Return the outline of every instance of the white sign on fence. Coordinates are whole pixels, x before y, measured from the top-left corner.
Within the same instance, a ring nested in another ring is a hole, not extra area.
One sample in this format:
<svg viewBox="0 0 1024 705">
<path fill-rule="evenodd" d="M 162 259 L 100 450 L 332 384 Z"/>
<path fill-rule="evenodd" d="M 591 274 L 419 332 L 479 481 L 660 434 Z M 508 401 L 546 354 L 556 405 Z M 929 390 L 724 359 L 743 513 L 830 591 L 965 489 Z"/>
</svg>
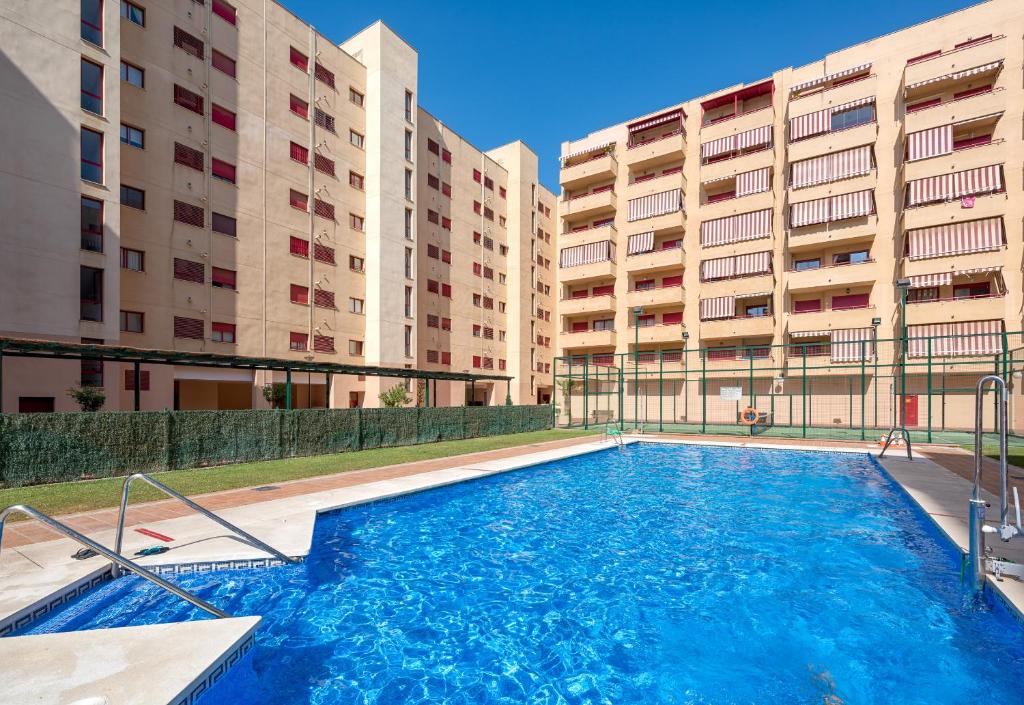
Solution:
<svg viewBox="0 0 1024 705">
<path fill-rule="evenodd" d="M 739 401 L 742 397 L 742 387 L 722 387 L 720 390 L 720 399 L 726 401 Z"/>
</svg>

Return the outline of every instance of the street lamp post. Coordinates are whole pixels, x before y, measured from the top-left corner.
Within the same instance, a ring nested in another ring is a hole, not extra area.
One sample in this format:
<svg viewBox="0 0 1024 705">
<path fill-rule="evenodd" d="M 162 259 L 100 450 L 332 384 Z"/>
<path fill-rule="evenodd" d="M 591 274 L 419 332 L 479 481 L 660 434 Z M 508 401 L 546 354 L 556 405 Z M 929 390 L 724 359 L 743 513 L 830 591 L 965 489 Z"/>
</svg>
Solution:
<svg viewBox="0 0 1024 705">
<path fill-rule="evenodd" d="M 638 430 L 639 426 L 638 406 L 639 400 L 639 318 L 643 310 L 639 305 L 633 308 L 634 316 L 635 341 L 634 348 L 634 428 Z"/>
<path fill-rule="evenodd" d="M 682 345 L 683 349 L 682 353 L 684 370 L 683 388 L 684 406 L 684 412 L 683 417 L 688 423 L 688 347 L 689 331 L 682 331 Z"/>
</svg>

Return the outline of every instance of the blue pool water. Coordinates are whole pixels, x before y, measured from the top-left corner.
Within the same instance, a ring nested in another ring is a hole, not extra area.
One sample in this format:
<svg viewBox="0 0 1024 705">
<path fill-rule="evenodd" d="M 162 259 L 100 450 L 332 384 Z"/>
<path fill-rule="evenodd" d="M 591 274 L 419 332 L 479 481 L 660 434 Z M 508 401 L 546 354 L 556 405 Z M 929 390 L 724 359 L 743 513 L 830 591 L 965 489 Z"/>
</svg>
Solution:
<svg viewBox="0 0 1024 705">
<path fill-rule="evenodd" d="M 308 562 L 300 566 L 187 575 L 174 580 L 235 615 L 263 614 L 255 649 L 202 699 L 202 705 L 231 704 L 600 704 L 931 705 L 972 701 L 1021 702 L 1024 694 L 1024 630 L 997 600 L 982 609 L 962 601 L 959 556 L 867 457 L 822 453 L 647 444 L 599 453 L 321 516 Z M 194 610 L 134 577 L 106 585 L 35 627 L 33 631 L 76 630 L 204 618 Z"/>
</svg>

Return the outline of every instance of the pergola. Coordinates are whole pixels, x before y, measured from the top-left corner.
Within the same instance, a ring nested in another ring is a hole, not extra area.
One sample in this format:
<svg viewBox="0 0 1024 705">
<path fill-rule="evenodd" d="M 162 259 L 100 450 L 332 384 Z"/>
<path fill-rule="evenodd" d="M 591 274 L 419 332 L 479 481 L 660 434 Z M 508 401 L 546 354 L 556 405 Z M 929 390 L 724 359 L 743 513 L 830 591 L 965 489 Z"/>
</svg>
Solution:
<svg viewBox="0 0 1024 705">
<path fill-rule="evenodd" d="M 140 410 L 140 373 L 142 364 L 206 367 L 286 372 L 286 409 L 292 409 L 292 372 L 324 374 L 329 398 L 332 375 L 360 375 L 378 377 L 426 380 L 426 406 L 430 405 L 430 380 L 469 382 L 474 391 L 476 381 L 506 381 L 506 403 L 511 403 L 510 388 L 512 376 L 499 375 L 343 364 L 312 360 L 257 357 L 201 352 L 177 351 L 0 337 L 0 412 L 2 412 L 3 366 L 4 357 L 132 363 L 134 372 L 134 410 Z"/>
</svg>

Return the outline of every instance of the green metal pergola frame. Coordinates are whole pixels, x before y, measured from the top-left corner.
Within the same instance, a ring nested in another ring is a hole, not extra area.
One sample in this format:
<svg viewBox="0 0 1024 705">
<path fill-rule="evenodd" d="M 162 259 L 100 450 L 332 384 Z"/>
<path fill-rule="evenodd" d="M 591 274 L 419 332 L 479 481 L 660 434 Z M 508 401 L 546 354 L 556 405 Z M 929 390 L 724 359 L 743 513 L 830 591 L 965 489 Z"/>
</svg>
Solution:
<svg viewBox="0 0 1024 705">
<path fill-rule="evenodd" d="M 506 404 L 510 404 L 511 376 L 354 365 L 318 361 L 232 355 L 203 352 L 176 351 L 0 337 L 0 412 L 2 412 L 4 357 L 129 363 L 134 365 L 134 410 L 140 409 L 140 369 L 142 364 L 205 367 L 285 372 L 287 376 L 286 397 L 286 409 L 292 409 L 291 386 L 292 372 L 321 373 L 326 375 L 326 385 L 329 394 L 332 374 L 426 380 L 426 405 L 429 406 L 430 381 L 455 381 L 468 382 L 474 390 L 476 381 L 506 381 Z"/>
</svg>

